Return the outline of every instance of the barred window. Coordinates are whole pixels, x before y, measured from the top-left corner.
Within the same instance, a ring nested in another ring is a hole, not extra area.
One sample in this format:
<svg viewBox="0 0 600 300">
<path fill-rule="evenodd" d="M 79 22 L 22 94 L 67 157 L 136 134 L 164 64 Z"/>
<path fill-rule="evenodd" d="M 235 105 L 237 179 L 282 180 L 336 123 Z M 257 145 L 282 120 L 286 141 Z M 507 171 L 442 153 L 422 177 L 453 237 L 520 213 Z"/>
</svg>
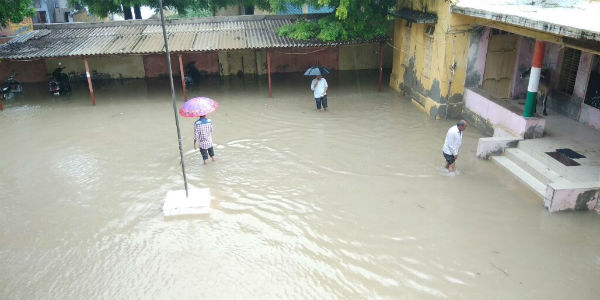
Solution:
<svg viewBox="0 0 600 300">
<path fill-rule="evenodd" d="M 581 52 L 582 51 L 570 48 L 565 48 L 562 63 L 558 88 L 558 90 L 568 95 L 572 95 L 574 88 L 578 69 Z"/>
<path fill-rule="evenodd" d="M 424 33 L 425 46 L 424 59 L 424 64 L 423 73 L 422 73 L 424 77 L 428 78 L 430 77 L 432 56 L 434 36 L 433 35 L 435 28 L 435 26 L 430 25 L 426 25 L 426 27 Z"/>
</svg>

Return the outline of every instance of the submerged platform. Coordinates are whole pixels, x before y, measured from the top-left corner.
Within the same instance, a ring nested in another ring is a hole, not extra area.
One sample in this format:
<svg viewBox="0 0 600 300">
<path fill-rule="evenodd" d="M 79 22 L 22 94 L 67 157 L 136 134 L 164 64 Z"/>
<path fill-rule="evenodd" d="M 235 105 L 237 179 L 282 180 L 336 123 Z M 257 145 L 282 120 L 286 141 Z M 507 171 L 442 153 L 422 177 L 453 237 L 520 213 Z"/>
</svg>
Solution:
<svg viewBox="0 0 600 300">
<path fill-rule="evenodd" d="M 499 156 L 492 156 L 492 160 L 510 172 L 544 200 L 544 205 L 550 212 L 566 210 L 588 210 L 600 208 L 600 152 L 600 131 L 555 113 L 551 112 L 547 119 L 546 133 L 544 138 L 519 140 L 518 144 L 502 147 L 502 151 L 498 151 L 491 153 Z M 558 161 L 553 154 L 564 150 L 568 150 L 577 155 Z M 480 141 L 480 147 L 492 143 L 491 138 L 484 138 L 487 144 Z M 573 163 L 565 163 L 565 159 Z M 480 148 L 477 152 L 484 152 Z"/>
<path fill-rule="evenodd" d="M 188 189 L 188 197 L 186 197 L 185 190 L 168 191 L 163 206 L 163 212 L 165 217 L 199 215 L 206 214 L 210 212 L 211 197 L 209 188 L 203 188 L 199 189 Z"/>
</svg>

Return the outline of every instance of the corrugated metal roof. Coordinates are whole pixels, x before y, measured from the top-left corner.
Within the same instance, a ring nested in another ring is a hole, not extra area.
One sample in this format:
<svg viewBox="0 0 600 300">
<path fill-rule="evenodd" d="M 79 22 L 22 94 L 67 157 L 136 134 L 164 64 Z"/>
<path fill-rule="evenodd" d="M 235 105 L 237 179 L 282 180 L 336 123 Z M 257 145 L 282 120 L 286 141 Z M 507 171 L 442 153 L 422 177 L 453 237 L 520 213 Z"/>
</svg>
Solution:
<svg viewBox="0 0 600 300">
<path fill-rule="evenodd" d="M 8 43 L 0 46 L 0 59 L 18 60 L 76 56 L 111 55 L 164 53 L 162 30 L 159 20 L 129 20 L 112 22 L 46 24 L 36 25 L 34 31 L 14 39 Z M 269 15 L 265 16 L 242 16 L 168 20 L 167 27 L 170 52 L 187 52 L 250 49 L 283 48 L 331 46 L 365 43 L 375 41 L 358 41 L 334 43 L 311 41 L 306 42 L 278 36 L 276 31 L 280 26 L 293 23 L 300 18 L 317 18 L 321 15 L 300 15 L 294 16 Z"/>
</svg>

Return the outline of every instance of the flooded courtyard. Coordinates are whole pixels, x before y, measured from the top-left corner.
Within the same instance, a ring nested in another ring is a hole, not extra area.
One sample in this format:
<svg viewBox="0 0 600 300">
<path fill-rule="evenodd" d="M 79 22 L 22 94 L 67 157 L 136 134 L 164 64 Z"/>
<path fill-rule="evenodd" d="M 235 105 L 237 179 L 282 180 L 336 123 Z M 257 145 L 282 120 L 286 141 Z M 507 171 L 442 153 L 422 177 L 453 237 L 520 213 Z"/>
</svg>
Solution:
<svg viewBox="0 0 600 300">
<path fill-rule="evenodd" d="M 183 189 L 176 131 L 167 81 L 135 80 L 95 84 L 97 106 L 91 106 L 86 84 L 80 83 L 70 97 L 50 97 L 45 84 L 25 86 L 25 95 L 6 103 L 0 115 L 1 140 L 0 151 L 0 299 L 211 299 L 484 298 L 562 298 L 597 299 L 600 294 L 600 217 L 592 212 L 565 212 L 550 215 L 543 207 L 541 199 L 498 166 L 475 158 L 477 139 L 483 135 L 474 127 L 467 128 L 457 166 L 459 176 L 449 176 L 443 169 L 442 147 L 446 131 L 456 120 L 431 120 L 401 95 L 385 87 L 382 93 L 377 92 L 377 72 L 347 72 L 329 76 L 329 113 L 316 113 L 308 78 L 296 75 L 274 76 L 273 98 L 268 98 L 266 81 L 246 78 L 208 79 L 187 93 L 192 96 L 208 96 L 220 102 L 220 108 L 213 115 L 216 162 L 203 165 L 200 154 L 193 151 L 193 119 L 180 118 L 187 175 L 191 187 L 210 188 L 213 198 L 210 215 L 165 221 L 160 207 L 168 190 Z"/>
</svg>

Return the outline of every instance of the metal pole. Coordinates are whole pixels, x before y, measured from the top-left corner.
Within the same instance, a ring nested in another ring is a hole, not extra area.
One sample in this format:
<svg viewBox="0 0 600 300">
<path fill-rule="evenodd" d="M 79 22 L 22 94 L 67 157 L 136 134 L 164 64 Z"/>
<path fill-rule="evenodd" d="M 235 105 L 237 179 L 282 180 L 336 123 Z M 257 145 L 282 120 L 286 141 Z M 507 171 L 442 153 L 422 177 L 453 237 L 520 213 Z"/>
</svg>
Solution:
<svg viewBox="0 0 600 300">
<path fill-rule="evenodd" d="M 382 90 L 382 70 L 383 56 L 384 46 L 383 41 L 381 44 L 380 42 L 379 60 L 379 75 L 378 88 L 378 92 L 381 92 Z"/>
<path fill-rule="evenodd" d="M 86 72 L 87 82 L 88 80 L 88 85 L 90 92 L 92 104 L 94 106 L 96 105 L 94 92 L 90 74 L 88 62 L 86 57 L 84 56 L 83 58 Z"/>
<path fill-rule="evenodd" d="M 182 85 L 182 89 L 184 98 L 184 101 L 187 101 L 186 88 L 184 70 L 183 72 L 182 56 L 180 53 L 178 56 L 180 72 L 181 81 Z"/>
<path fill-rule="evenodd" d="M 271 71 L 270 64 L 271 66 L 270 60 L 271 54 L 270 56 L 270 52 L 267 48 L 267 60 L 268 82 L 268 86 L 269 98 L 273 97 L 272 96 L 271 89 Z"/>
<path fill-rule="evenodd" d="M 163 1 L 159 0 L 159 6 L 161 22 L 162 29 L 163 33 L 164 43 L 166 54 L 168 68 L 170 83 L 172 101 L 172 105 L 176 123 L 177 132 L 179 147 L 180 156 L 180 160 L 184 182 L 185 190 L 187 199 L 188 195 L 188 191 L 187 180 L 185 170 L 183 154 L 182 145 L 182 141 L 177 110 L 175 95 L 173 77 L 169 50 L 163 11 Z"/>
<path fill-rule="evenodd" d="M 4 110 L 3 109 L 3 105 L 2 100 L 3 96 L 0 96 L 0 111 Z"/>
<path fill-rule="evenodd" d="M 451 66 L 450 67 L 450 75 L 448 83 L 448 88 L 446 98 L 446 110 L 444 118 L 447 120 L 450 102 L 449 104 L 449 101 L 451 91 L 452 81 L 453 83 L 453 78 L 456 66 L 456 62 L 454 62 L 454 58 L 453 57 L 453 62 Z"/>
</svg>

